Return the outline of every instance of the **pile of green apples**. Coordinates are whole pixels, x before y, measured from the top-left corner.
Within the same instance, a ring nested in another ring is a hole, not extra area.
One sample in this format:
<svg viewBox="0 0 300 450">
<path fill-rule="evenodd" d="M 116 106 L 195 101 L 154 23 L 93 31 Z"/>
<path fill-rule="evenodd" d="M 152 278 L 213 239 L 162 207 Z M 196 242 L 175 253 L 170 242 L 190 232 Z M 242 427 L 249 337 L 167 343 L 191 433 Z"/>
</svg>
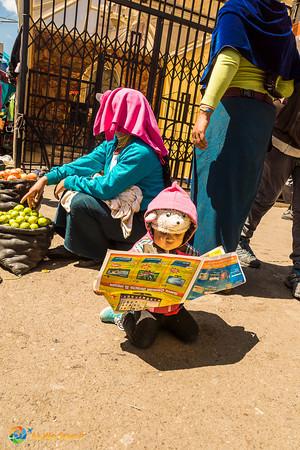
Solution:
<svg viewBox="0 0 300 450">
<path fill-rule="evenodd" d="M 21 204 L 18 204 L 12 209 L 6 212 L 0 211 L 0 225 L 8 226 L 13 228 L 28 229 L 35 230 L 39 228 L 47 227 L 51 223 L 50 219 L 45 217 L 37 211 L 33 210 L 32 209 Z"/>
</svg>

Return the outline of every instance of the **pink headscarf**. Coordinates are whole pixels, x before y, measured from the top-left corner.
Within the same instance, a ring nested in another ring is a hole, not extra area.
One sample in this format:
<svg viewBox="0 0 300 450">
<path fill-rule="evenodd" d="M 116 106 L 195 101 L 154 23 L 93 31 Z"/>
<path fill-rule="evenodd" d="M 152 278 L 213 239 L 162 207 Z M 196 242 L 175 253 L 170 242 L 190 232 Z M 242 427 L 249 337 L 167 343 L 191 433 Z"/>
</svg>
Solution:
<svg viewBox="0 0 300 450">
<path fill-rule="evenodd" d="M 164 145 L 155 117 L 150 105 L 144 95 L 140 92 L 133 89 L 120 87 L 112 91 L 107 91 L 100 97 L 100 106 L 95 119 L 94 128 L 94 136 L 104 132 L 107 140 L 112 140 L 116 131 L 134 135 L 141 139 L 153 149 L 158 155 L 162 163 L 164 156 L 168 155 L 168 151 Z"/>
</svg>

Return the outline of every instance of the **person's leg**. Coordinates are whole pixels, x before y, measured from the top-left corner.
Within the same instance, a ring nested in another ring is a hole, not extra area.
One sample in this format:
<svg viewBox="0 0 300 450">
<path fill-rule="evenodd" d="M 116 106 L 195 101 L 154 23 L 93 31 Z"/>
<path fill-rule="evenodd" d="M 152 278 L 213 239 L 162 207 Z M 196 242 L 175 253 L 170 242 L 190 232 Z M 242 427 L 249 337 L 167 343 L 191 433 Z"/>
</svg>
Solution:
<svg viewBox="0 0 300 450">
<path fill-rule="evenodd" d="M 136 214 L 133 221 L 133 227 L 131 236 L 125 240 L 122 232 L 120 220 L 112 218 L 110 209 L 102 201 L 83 193 L 78 193 L 72 200 L 70 213 L 66 215 L 65 238 L 65 247 L 70 251 L 80 256 L 96 260 L 103 260 L 108 248 L 123 249 L 129 249 L 145 232 L 145 228 L 140 214 Z"/>
<path fill-rule="evenodd" d="M 133 220 L 132 231 L 130 235 L 125 239 L 121 230 L 121 225 L 119 225 L 118 234 L 114 234 L 115 237 L 112 241 L 112 247 L 110 248 L 127 251 L 131 249 L 134 244 L 146 234 L 146 231 L 144 217 L 144 212 L 140 212 L 134 215 Z"/>
<path fill-rule="evenodd" d="M 294 297 L 300 300 L 300 160 L 293 171 L 293 187 L 294 185 L 292 205 L 293 211 L 293 225 L 292 229 L 293 245 L 293 250 L 290 256 L 293 262 L 293 268 L 292 272 L 288 276 L 285 282 L 288 288 L 292 290 Z"/>
<path fill-rule="evenodd" d="M 158 319 L 148 311 L 135 311 L 124 314 L 122 321 L 122 325 L 129 341 L 135 346 L 139 348 L 147 348 L 151 346 L 157 337 L 160 325 Z"/>
<path fill-rule="evenodd" d="M 190 313 L 183 306 L 176 315 L 164 316 L 162 323 L 162 327 L 170 332 L 179 339 L 184 342 L 189 343 L 193 342 L 197 339 L 199 332 L 199 327 L 197 323 Z"/>
<path fill-rule="evenodd" d="M 285 155 L 273 147 L 270 152 L 268 152 L 266 156 L 260 185 L 248 216 L 243 227 L 237 251 L 240 261 L 243 266 L 255 268 L 260 267 L 260 262 L 256 257 L 249 244 L 251 238 L 262 218 L 266 213 L 275 203 L 282 189 L 293 170 L 293 160 L 290 156 Z"/>
<path fill-rule="evenodd" d="M 64 239 L 65 239 L 67 223 L 67 212 L 59 202 L 56 212 L 56 216 L 54 220 L 54 231 Z M 63 244 L 54 248 L 50 248 L 47 253 L 47 257 L 50 259 L 73 260 L 79 260 L 79 256 L 67 249 Z"/>
<path fill-rule="evenodd" d="M 67 213 L 66 211 L 60 203 L 59 202 L 56 212 L 56 216 L 54 220 L 54 224 L 55 232 L 61 236 L 61 237 L 65 238 L 66 224 L 66 219 Z"/>
<path fill-rule="evenodd" d="M 272 146 L 271 151 L 267 153 L 260 185 L 250 211 L 242 230 L 241 237 L 245 239 L 250 240 L 254 233 L 263 216 L 272 208 L 281 192 L 284 185 L 291 174 L 293 169 L 293 158 L 284 154 Z"/>
<path fill-rule="evenodd" d="M 103 231 L 103 227 L 102 223 L 103 219 L 108 213 L 103 204 L 91 196 L 79 192 L 72 200 L 70 213 L 67 213 L 66 218 L 66 226 L 64 246 L 71 252 L 83 257 L 98 260 L 103 260 L 105 256 L 107 248 L 109 247 L 109 241 L 106 237 Z"/>
<path fill-rule="evenodd" d="M 293 244 L 293 251 L 290 256 L 293 262 L 294 267 L 300 274 L 300 157 L 299 161 L 293 172 L 293 185 L 294 187 L 292 203 L 293 217 L 293 225 L 292 230 Z"/>
</svg>

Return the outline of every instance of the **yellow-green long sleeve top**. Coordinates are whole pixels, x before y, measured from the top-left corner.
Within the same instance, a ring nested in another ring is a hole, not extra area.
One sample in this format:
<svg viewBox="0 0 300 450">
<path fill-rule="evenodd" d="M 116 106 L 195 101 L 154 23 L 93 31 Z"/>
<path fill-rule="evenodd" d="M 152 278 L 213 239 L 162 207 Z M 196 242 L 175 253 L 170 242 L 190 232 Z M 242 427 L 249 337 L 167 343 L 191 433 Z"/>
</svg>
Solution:
<svg viewBox="0 0 300 450">
<path fill-rule="evenodd" d="M 231 48 L 227 47 L 220 52 L 217 58 L 214 66 L 203 98 L 201 104 L 216 108 L 219 102 L 228 88 L 233 87 L 237 87 L 247 89 L 266 94 L 268 94 L 267 90 L 264 88 L 265 72 L 255 66 L 246 59 L 241 56 L 239 52 Z M 283 97 L 288 97 L 292 95 L 294 88 L 294 80 L 284 80 L 279 76 L 276 82 L 276 91 Z"/>
</svg>

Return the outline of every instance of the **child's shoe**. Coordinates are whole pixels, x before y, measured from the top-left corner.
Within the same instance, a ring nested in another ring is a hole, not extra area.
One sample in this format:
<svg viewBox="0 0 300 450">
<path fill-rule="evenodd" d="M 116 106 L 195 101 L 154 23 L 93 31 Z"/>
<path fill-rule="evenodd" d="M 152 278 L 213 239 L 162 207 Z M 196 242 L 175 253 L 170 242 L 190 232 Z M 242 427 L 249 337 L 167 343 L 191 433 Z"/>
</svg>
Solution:
<svg viewBox="0 0 300 450">
<path fill-rule="evenodd" d="M 104 323 L 112 323 L 117 325 L 118 327 L 119 328 L 123 330 L 122 321 L 123 314 L 121 313 L 115 313 L 111 307 L 105 307 L 100 313 L 100 320 Z"/>
</svg>

